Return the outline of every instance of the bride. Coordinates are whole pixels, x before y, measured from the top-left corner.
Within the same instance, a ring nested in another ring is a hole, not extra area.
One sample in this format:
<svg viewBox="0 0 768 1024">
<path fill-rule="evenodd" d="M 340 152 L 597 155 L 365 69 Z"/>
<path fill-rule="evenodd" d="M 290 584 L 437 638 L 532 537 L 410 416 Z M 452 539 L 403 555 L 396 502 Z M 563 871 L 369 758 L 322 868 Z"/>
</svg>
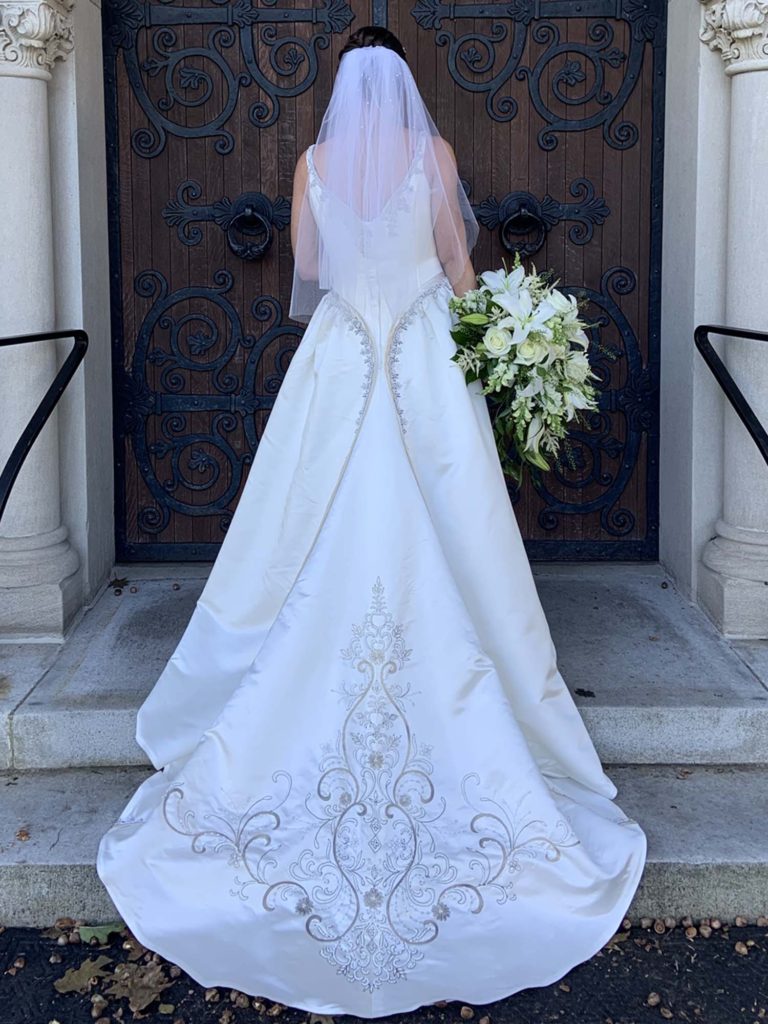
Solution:
<svg viewBox="0 0 768 1024">
<path fill-rule="evenodd" d="M 155 768 L 99 843 L 97 870 L 124 921 L 143 944 L 176 963 L 204 986 L 226 986 L 318 1013 L 377 1017 L 442 1000 L 487 1003 L 529 986 L 549 984 L 602 948 L 620 924 L 644 870 L 646 834 L 614 804 L 615 793 L 561 675 L 500 467 L 485 398 L 454 363 L 448 298 L 477 284 L 469 255 L 479 231 L 448 144 L 440 137 L 422 101 L 398 39 L 384 29 L 356 31 L 342 51 L 332 96 L 316 141 L 300 156 L 295 174 L 292 227 L 295 266 L 290 314 L 308 325 L 280 389 L 225 541 L 182 639 L 138 714 L 137 739 Z"/>
</svg>

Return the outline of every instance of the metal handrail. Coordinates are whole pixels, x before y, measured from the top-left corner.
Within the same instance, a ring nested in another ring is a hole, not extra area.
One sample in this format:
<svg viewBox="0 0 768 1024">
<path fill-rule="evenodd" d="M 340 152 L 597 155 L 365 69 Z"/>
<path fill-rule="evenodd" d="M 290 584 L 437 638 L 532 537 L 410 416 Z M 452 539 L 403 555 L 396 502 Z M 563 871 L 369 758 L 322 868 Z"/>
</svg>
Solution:
<svg viewBox="0 0 768 1024">
<path fill-rule="evenodd" d="M 84 357 L 88 346 L 88 336 L 84 330 L 70 330 L 40 333 L 0 338 L 0 348 L 13 345 L 68 338 L 73 338 L 73 347 L 33 414 L 29 422 L 12 451 L 5 466 L 0 474 L 0 520 L 1 520 L 12 489 L 20 470 L 32 447 Z"/>
<path fill-rule="evenodd" d="M 737 414 L 757 446 L 764 460 L 768 465 L 768 432 L 758 419 L 757 416 L 709 340 L 710 334 L 717 334 L 729 337 L 768 342 L 768 333 L 713 325 L 699 325 L 694 332 L 695 344 Z"/>
</svg>

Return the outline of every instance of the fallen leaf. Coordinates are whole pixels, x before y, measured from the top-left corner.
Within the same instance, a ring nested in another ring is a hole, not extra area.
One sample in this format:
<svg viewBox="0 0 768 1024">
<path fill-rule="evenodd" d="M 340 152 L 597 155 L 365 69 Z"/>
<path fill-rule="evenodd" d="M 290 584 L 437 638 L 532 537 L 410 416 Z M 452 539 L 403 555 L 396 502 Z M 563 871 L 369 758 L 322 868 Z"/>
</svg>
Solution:
<svg viewBox="0 0 768 1024">
<path fill-rule="evenodd" d="M 137 960 L 144 956 L 147 951 L 146 948 L 132 936 L 123 942 L 122 948 L 127 951 L 127 959 L 132 962 Z"/>
<path fill-rule="evenodd" d="M 627 932 L 619 932 L 615 934 L 603 948 L 608 951 L 619 948 L 619 944 L 625 941 L 629 938 L 630 932 L 626 931 Z"/>
<path fill-rule="evenodd" d="M 24 828 L 20 828 L 16 833 L 16 839 L 23 842 L 30 840 L 30 835 L 28 829 Z"/>
<path fill-rule="evenodd" d="M 94 959 L 88 958 L 77 968 L 69 968 L 62 977 L 54 981 L 54 987 L 59 993 L 76 992 L 84 994 L 89 990 L 91 978 L 102 978 L 108 976 L 109 972 L 105 969 L 106 965 L 112 963 L 112 959 L 105 956 L 100 956 Z"/>
<path fill-rule="evenodd" d="M 134 1013 L 141 1012 L 157 999 L 164 990 L 173 984 L 167 977 L 161 964 L 151 963 L 147 965 L 134 963 L 123 963 L 116 966 L 111 983 L 104 991 L 110 995 L 127 998 L 129 1007 Z"/>
</svg>

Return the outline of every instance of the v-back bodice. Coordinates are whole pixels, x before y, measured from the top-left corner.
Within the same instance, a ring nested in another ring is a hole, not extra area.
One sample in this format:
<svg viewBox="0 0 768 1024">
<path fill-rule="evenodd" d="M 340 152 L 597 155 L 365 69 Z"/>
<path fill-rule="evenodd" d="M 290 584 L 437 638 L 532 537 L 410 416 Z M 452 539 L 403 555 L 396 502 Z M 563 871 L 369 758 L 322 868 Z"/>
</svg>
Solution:
<svg viewBox="0 0 768 1024">
<path fill-rule="evenodd" d="M 387 199 L 378 215 L 370 219 L 364 219 L 325 185 L 314 163 L 314 144 L 307 149 L 310 205 L 326 252 L 330 287 L 362 314 L 377 320 L 385 310 L 393 321 L 432 278 L 443 272 L 436 248 L 432 225 L 430 184 L 423 164 L 425 141 L 423 135 L 416 148 L 412 162 L 401 181 Z"/>
</svg>

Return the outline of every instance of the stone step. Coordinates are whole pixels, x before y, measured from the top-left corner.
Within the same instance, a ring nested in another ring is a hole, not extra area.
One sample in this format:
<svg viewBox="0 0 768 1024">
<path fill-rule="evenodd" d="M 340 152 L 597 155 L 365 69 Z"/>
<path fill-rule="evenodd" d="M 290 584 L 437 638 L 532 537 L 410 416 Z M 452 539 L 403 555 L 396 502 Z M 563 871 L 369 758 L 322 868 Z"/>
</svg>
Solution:
<svg viewBox="0 0 768 1024">
<path fill-rule="evenodd" d="M 618 788 L 618 806 L 641 823 L 648 836 L 648 858 L 644 876 L 630 909 L 630 918 L 690 915 L 695 918 L 716 916 L 727 922 L 741 914 L 750 920 L 768 911 L 768 845 L 765 840 L 765 795 L 768 790 L 768 769 L 756 767 L 615 766 L 610 773 Z M 60 916 L 69 916 L 93 923 L 115 920 L 118 916 L 96 873 L 95 856 L 100 837 L 122 811 L 132 793 L 149 772 L 142 768 L 88 768 L 52 771 L 6 772 L 0 778 L 3 795 L 0 813 L 0 924 L 45 926 Z"/>
<path fill-rule="evenodd" d="M 678 593 L 658 565 L 599 565 L 537 565 L 534 572 L 558 653 L 559 662 L 604 764 L 768 764 L 768 645 L 725 641 L 701 612 Z M 118 575 L 129 578 L 119 595 L 108 588 L 63 645 L 0 645 L 0 728 L 0 768 L 11 766 L 22 769 L 146 764 L 146 757 L 134 740 L 135 714 L 179 640 L 203 585 L 207 567 L 199 566 L 118 567 Z"/>
</svg>

